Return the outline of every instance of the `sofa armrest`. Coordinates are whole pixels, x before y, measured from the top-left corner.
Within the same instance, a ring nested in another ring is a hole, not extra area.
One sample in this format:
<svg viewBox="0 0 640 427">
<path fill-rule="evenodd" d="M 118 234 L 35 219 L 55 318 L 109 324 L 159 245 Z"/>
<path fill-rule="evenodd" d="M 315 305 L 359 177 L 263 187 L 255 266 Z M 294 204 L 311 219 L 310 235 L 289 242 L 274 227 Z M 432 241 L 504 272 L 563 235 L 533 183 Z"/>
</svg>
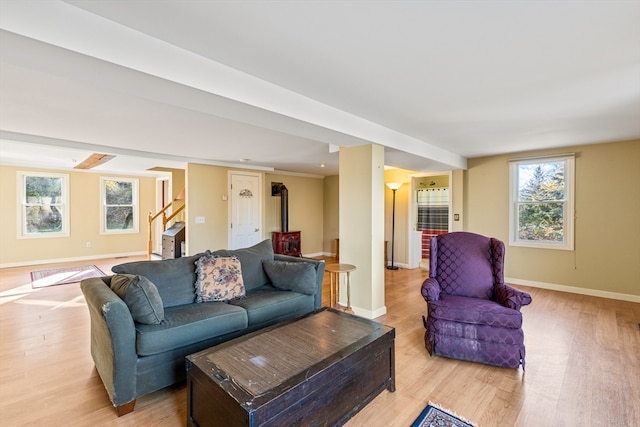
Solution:
<svg viewBox="0 0 640 427">
<path fill-rule="evenodd" d="M 421 292 L 423 297 L 427 302 L 432 301 L 438 301 L 439 299 L 441 289 L 437 279 L 429 277 L 425 280 L 422 285 Z"/>
<path fill-rule="evenodd" d="M 136 368 L 137 364 L 136 341 L 136 333 L 133 319 L 127 305 L 109 287 L 111 277 L 101 277 L 82 280 L 81 287 L 90 313 L 91 329 L 91 352 L 96 368 L 115 407 L 131 402 L 136 398 Z"/>
<path fill-rule="evenodd" d="M 528 293 L 521 291 L 506 284 L 498 284 L 494 286 L 493 299 L 500 304 L 505 307 L 511 308 L 520 311 L 521 307 L 530 304 L 532 300 L 531 296 Z"/>
<path fill-rule="evenodd" d="M 316 291 L 314 295 L 314 308 L 319 310 L 322 306 L 322 295 L 324 278 L 325 268 L 325 262 L 322 260 L 316 260 L 308 258 L 296 257 L 278 254 L 274 254 L 274 260 L 278 261 L 295 262 L 304 262 L 309 263 L 313 265 L 316 271 Z"/>
</svg>

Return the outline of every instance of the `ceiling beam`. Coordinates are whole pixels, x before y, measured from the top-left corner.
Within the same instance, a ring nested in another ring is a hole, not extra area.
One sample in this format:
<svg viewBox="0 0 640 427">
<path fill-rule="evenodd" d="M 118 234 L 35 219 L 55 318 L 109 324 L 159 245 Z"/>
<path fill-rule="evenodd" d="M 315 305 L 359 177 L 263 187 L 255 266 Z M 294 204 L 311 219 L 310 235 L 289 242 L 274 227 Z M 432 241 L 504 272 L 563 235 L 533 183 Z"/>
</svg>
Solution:
<svg viewBox="0 0 640 427">
<path fill-rule="evenodd" d="M 2 29 L 105 61 L 216 95 L 223 102 L 237 104 L 228 110 L 227 116 L 238 114 L 230 119 L 245 122 L 250 115 L 253 124 L 312 139 L 341 146 L 353 146 L 372 143 L 395 149 L 441 163 L 455 169 L 466 169 L 466 158 L 424 141 L 377 124 L 237 70 L 220 63 L 152 37 L 64 2 L 12 2 L 4 5 L 0 23 Z"/>
</svg>

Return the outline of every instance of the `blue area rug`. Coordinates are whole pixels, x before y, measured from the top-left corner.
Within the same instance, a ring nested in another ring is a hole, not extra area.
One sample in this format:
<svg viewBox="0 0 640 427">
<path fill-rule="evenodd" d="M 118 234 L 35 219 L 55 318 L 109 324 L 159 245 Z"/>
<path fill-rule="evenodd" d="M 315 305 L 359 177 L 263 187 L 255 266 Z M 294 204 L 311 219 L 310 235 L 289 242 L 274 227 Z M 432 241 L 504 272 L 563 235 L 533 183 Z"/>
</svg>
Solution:
<svg viewBox="0 0 640 427">
<path fill-rule="evenodd" d="M 427 406 L 413 423 L 410 427 L 478 427 L 473 424 L 456 415 L 453 414 L 429 401 Z"/>
</svg>

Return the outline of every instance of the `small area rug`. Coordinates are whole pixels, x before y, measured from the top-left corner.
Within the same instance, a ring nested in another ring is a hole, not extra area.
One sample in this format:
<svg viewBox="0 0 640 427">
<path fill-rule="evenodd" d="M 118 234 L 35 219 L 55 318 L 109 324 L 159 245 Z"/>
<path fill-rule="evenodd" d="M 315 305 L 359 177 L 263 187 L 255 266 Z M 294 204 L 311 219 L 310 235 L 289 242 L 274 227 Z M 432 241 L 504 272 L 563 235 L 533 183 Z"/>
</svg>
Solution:
<svg viewBox="0 0 640 427">
<path fill-rule="evenodd" d="M 410 427 L 476 427 L 475 425 L 458 416 L 451 413 L 447 410 L 436 405 L 431 402 L 429 402 L 427 406 Z"/>
<path fill-rule="evenodd" d="M 31 282 L 32 288 L 40 288 L 50 286 L 66 284 L 79 282 L 88 278 L 105 276 L 106 274 L 93 264 L 88 266 L 68 267 L 35 271 L 31 272 Z"/>
</svg>

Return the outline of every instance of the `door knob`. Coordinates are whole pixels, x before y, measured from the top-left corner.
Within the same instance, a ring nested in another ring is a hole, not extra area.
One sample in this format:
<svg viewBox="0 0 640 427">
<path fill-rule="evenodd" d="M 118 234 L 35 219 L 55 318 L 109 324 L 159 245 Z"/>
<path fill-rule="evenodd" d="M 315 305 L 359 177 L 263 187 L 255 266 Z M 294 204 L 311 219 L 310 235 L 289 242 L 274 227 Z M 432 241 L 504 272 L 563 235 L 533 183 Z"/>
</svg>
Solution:
<svg viewBox="0 0 640 427">
<path fill-rule="evenodd" d="M 259 230 L 259 228 L 255 228 L 254 231 L 254 232 L 258 232 Z"/>
</svg>

